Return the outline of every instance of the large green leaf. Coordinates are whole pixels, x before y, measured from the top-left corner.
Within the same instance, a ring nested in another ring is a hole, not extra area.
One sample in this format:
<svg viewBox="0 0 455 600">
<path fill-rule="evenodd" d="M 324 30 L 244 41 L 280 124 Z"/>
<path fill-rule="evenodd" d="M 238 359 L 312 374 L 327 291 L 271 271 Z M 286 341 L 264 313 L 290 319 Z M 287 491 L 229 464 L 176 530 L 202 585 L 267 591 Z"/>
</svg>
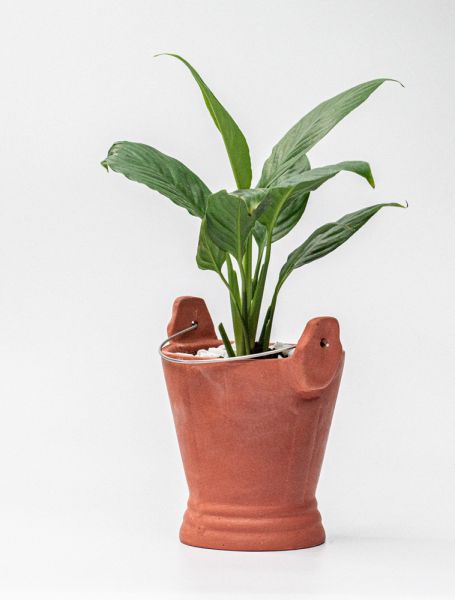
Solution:
<svg viewBox="0 0 455 600">
<path fill-rule="evenodd" d="M 282 208 L 279 214 L 272 232 L 272 242 L 274 243 L 288 234 L 300 220 L 306 208 L 310 196 L 310 192 L 304 193 L 298 190 L 296 192 L 292 193 Z"/>
<path fill-rule="evenodd" d="M 255 210 L 254 215 L 255 219 L 261 223 L 266 229 L 270 236 L 279 214 L 289 197 L 294 191 L 294 187 L 284 187 L 282 188 L 275 188 L 269 189 L 267 194 Z"/>
<path fill-rule="evenodd" d="M 248 189 L 237 190 L 231 193 L 239 197 L 245 202 L 249 215 L 252 215 L 256 209 L 269 192 L 268 188 L 255 188 L 253 189 Z M 267 233 L 266 229 L 259 221 L 255 220 L 253 227 L 253 234 L 259 248 L 264 248 L 267 240 L 266 233 Z"/>
<path fill-rule="evenodd" d="M 299 221 L 305 210 L 309 199 L 310 193 L 307 187 L 304 186 L 298 187 L 289 197 L 279 213 L 272 234 L 272 242 L 275 242 L 288 234 Z M 363 177 L 374 187 L 374 182 L 370 167 L 367 163 L 360 161 L 347 161 L 347 162 L 316 169 L 306 171 L 302 178 L 308 177 L 308 182 L 313 178 L 313 185 L 316 185 L 315 189 L 342 170 L 351 171 Z M 288 181 L 297 180 L 297 175 L 293 175 L 291 170 L 285 175 L 277 179 L 277 185 L 284 185 L 289 175 Z M 323 181 L 318 182 L 321 175 Z"/>
<path fill-rule="evenodd" d="M 306 208 L 310 196 L 310 192 L 304 192 L 297 190 L 291 194 L 279 214 L 272 232 L 272 242 L 275 242 L 287 235 L 295 226 L 301 218 Z M 310 162 L 305 154 L 301 156 L 288 171 L 286 175 L 290 176 L 296 173 L 302 173 L 311 169 Z M 276 181 L 278 188 L 283 179 L 279 176 Z"/>
<path fill-rule="evenodd" d="M 231 254 L 240 262 L 244 252 L 246 241 L 254 224 L 254 218 L 248 214 L 245 202 L 240 198 L 234 195 L 229 194 L 224 190 L 211 195 L 208 199 L 206 217 L 208 235 L 214 244 L 222 250 Z"/>
<path fill-rule="evenodd" d="M 282 176 L 279 180 L 279 185 L 273 185 L 271 189 L 278 187 L 283 188 L 293 187 L 303 193 L 313 191 L 321 185 L 342 171 L 352 172 L 366 179 L 373 188 L 375 185 L 370 166 L 367 162 L 361 161 L 344 161 L 336 164 L 311 169 L 302 173 L 297 173 L 287 176 Z"/>
<path fill-rule="evenodd" d="M 291 273 L 295 269 L 320 258 L 330 253 L 344 243 L 376 214 L 382 207 L 395 207 L 406 208 L 398 203 L 384 203 L 371 206 L 346 215 L 335 222 L 326 224 L 319 228 L 308 237 L 306 241 L 290 254 L 286 262 L 280 271 L 278 287 L 280 287 Z"/>
<path fill-rule="evenodd" d="M 374 182 L 370 167 L 367 162 L 359 161 L 346 161 L 337 164 L 313 169 L 286 177 L 283 176 L 280 180 L 280 187 L 269 188 L 267 194 L 262 200 L 256 209 L 254 215 L 268 230 L 270 235 L 274 229 L 280 215 L 287 203 L 295 192 L 302 194 L 307 194 L 316 189 L 326 181 L 342 171 L 351 171 L 365 178 L 374 187 Z"/>
<path fill-rule="evenodd" d="M 267 195 L 269 190 L 266 188 L 255 188 L 251 189 L 240 189 L 230 193 L 242 199 L 245 203 L 249 214 L 251 215 L 257 207 Z"/>
<path fill-rule="evenodd" d="M 101 164 L 108 169 L 121 173 L 129 179 L 146 185 L 150 188 L 159 192 L 176 204 L 188 210 L 191 215 L 203 218 L 206 208 L 207 199 L 211 192 L 199 177 L 181 162 L 151 147 L 144 144 L 122 141 L 114 144 L 110 149 L 107 157 Z"/>
<path fill-rule="evenodd" d="M 305 172 L 310 170 L 311 168 L 310 162 L 306 154 L 302 154 L 295 158 L 297 159 L 289 167 L 284 173 L 280 174 L 273 180 L 273 187 L 280 187 L 281 187 L 286 180 L 287 179 L 292 177 L 301 175 Z M 272 186 L 268 185 L 265 187 L 272 187 Z"/>
<path fill-rule="evenodd" d="M 179 59 L 189 69 L 200 89 L 209 112 L 216 126 L 222 135 L 234 175 L 236 181 L 237 187 L 246 189 L 250 187 L 252 178 L 251 165 L 249 150 L 245 137 L 233 119 L 223 106 L 214 95 L 194 68 L 183 58 L 177 54 L 167 53 L 163 54 Z"/>
<path fill-rule="evenodd" d="M 295 124 L 275 146 L 272 151 L 271 155 L 265 162 L 258 187 L 266 187 L 275 186 L 275 181 L 294 168 L 296 161 L 298 161 L 340 121 L 361 104 L 383 83 L 389 79 L 376 79 L 356 86 L 343 92 L 319 105 Z"/>
<path fill-rule="evenodd" d="M 223 265 L 226 259 L 226 253 L 215 245 L 207 234 L 207 225 L 205 217 L 201 224 L 199 239 L 196 259 L 199 268 L 203 270 L 211 270 L 220 273 Z"/>
</svg>

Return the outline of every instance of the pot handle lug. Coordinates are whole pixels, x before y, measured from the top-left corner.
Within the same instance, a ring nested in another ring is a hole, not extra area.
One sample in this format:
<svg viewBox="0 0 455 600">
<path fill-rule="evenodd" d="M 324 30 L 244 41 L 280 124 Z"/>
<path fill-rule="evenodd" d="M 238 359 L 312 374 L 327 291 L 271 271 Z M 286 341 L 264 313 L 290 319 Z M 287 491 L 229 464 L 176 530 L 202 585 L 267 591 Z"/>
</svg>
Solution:
<svg viewBox="0 0 455 600">
<path fill-rule="evenodd" d="M 308 322 L 298 342 L 292 358 L 299 370 L 299 380 L 303 375 L 305 395 L 314 397 L 315 393 L 326 388 L 338 374 L 343 364 L 344 353 L 340 339 L 339 324 L 336 318 L 330 317 L 317 317 Z"/>
<path fill-rule="evenodd" d="M 201 344 L 200 348 L 207 344 L 214 345 L 217 341 L 217 337 L 214 328 L 213 322 L 205 302 L 202 298 L 189 296 L 182 296 L 175 299 L 173 305 L 171 318 L 167 328 L 168 337 L 188 327 L 196 322 L 198 327 L 193 330 L 183 334 L 176 339 L 178 346 Z"/>
</svg>

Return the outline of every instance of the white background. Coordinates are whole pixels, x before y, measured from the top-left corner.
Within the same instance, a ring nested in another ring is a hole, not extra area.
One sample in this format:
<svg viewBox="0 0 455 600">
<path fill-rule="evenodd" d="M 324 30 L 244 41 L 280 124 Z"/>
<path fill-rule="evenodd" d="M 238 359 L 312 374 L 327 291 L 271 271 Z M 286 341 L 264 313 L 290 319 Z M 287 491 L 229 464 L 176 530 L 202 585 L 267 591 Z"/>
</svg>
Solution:
<svg viewBox="0 0 455 600">
<path fill-rule="evenodd" d="M 1 2 L 0 276 L 1 294 L 0 329 L 0 592 L 4 598 L 66 598 L 337 597 L 453 597 L 454 587 L 449 571 L 454 559 L 454 263 L 454 118 L 455 2 L 445 1 L 153 1 L 15 2 Z M 180 52 L 195 65 L 244 131 L 250 145 L 256 181 L 273 144 L 303 115 L 319 102 L 359 82 L 382 76 L 400 79 L 406 87 L 387 83 L 309 153 L 314 166 L 352 159 L 370 160 L 377 183 L 376 191 L 352 174 L 340 174 L 313 195 L 303 222 L 275 248 L 273 279 L 287 254 L 317 226 L 363 206 L 383 201 L 410 201 L 409 210 L 386 209 L 336 253 L 293 274 L 279 301 L 275 331 L 278 339 L 296 340 L 308 319 L 321 313 L 339 317 L 347 362 L 317 496 L 329 538 L 326 546 L 306 551 L 260 554 L 219 552 L 183 547 L 176 537 L 186 499 L 186 487 L 156 346 L 163 339 L 173 299 L 179 295 L 204 295 L 216 321 L 229 319 L 227 298 L 213 273 L 198 271 L 194 260 L 198 223 L 184 211 L 152 191 L 99 167 L 112 141 L 125 139 L 148 143 L 184 161 L 214 190 L 234 187 L 224 147 L 189 73 L 174 59 L 151 57 L 161 51 Z"/>
</svg>

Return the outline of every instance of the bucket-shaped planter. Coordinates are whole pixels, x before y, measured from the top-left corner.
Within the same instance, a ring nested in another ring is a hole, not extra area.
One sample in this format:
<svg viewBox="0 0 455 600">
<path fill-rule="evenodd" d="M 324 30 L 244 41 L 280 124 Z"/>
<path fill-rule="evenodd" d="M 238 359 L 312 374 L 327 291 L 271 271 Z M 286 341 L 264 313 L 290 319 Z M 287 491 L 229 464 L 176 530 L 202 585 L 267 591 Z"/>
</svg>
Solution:
<svg viewBox="0 0 455 600">
<path fill-rule="evenodd" d="M 304 548 L 323 544 L 325 536 L 315 494 L 343 368 L 344 354 L 339 337 L 339 327 L 336 318 L 322 317 L 309 321 L 291 357 L 208 363 L 201 357 L 189 363 L 176 363 L 163 359 L 164 372 L 189 491 L 189 500 L 180 531 L 180 540 L 187 545 L 228 550 L 280 550 Z M 163 353 L 170 358 L 178 358 L 180 353 L 191 353 L 201 348 L 220 345 L 204 300 L 192 297 L 180 297 L 174 303 L 172 317 L 168 327 L 169 337 L 197 322 L 197 328 L 175 338 Z"/>
</svg>

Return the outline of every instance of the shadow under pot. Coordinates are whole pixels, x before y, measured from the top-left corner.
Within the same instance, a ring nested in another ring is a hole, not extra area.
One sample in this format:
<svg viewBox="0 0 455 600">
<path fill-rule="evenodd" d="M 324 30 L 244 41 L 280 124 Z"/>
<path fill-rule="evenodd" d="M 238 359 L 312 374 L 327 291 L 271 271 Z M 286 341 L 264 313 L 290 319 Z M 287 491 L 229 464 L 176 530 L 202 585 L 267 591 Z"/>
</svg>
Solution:
<svg viewBox="0 0 455 600">
<path fill-rule="evenodd" d="M 322 544 L 326 539 L 315 495 L 344 363 L 344 352 L 340 343 L 338 321 L 330 316 L 309 320 L 292 356 L 286 358 L 235 360 L 226 359 L 210 364 L 204 358 L 179 354 L 220 345 L 204 300 L 194 297 L 180 297 L 175 300 L 168 332 L 169 337 L 196 322 L 198 327 L 175 338 L 163 351 L 163 367 L 189 492 L 188 504 L 180 531 L 180 539 L 184 544 L 215 549 L 254 551 L 301 549 Z M 185 362 L 169 362 L 169 358 L 186 359 Z"/>
</svg>

